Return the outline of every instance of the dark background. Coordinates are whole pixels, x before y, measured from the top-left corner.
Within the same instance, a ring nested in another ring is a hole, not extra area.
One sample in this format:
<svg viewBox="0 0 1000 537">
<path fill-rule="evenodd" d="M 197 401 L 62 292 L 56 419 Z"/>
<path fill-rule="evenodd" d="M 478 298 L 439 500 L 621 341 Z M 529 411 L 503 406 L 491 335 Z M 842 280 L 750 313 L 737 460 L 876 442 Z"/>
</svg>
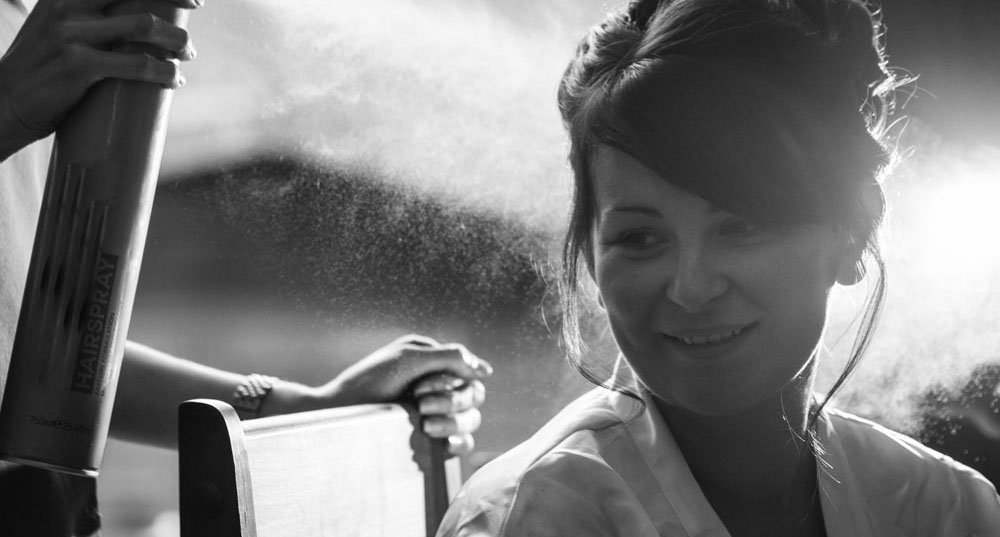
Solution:
<svg viewBox="0 0 1000 537">
<path fill-rule="evenodd" d="M 948 139 L 972 143 L 985 142 L 997 145 L 1000 140 L 1000 41 L 1000 3 L 990 0 L 882 0 L 883 19 L 887 29 L 888 50 L 894 66 L 902 67 L 919 76 L 915 97 L 906 108 L 906 113 L 921 118 Z"/>
</svg>

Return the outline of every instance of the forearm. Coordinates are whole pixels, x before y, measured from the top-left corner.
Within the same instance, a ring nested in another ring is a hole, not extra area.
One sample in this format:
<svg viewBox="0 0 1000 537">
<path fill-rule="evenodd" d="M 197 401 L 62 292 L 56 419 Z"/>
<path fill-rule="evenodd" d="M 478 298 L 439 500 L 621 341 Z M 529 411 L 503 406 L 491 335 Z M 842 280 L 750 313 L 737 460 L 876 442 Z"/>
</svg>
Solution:
<svg viewBox="0 0 1000 537">
<path fill-rule="evenodd" d="M 428 434 L 438 437 L 458 435 L 471 444 L 470 433 L 479 427 L 479 406 L 484 398 L 481 380 L 493 373 L 490 365 L 457 344 L 441 344 L 424 337 L 412 335 L 397 340 L 371 354 L 321 386 L 311 387 L 285 380 L 276 383 L 259 408 L 259 417 L 354 404 L 397 401 L 415 392 Z M 184 401 L 197 398 L 211 398 L 233 403 L 235 389 L 246 381 L 245 372 L 235 373 L 184 360 L 133 342 L 127 342 L 119 381 L 110 433 L 117 438 L 168 448 L 176 447 L 178 405 Z"/>
<path fill-rule="evenodd" d="M 118 438 L 163 447 L 172 448 L 176 446 L 177 408 L 182 401 L 197 398 L 211 398 L 231 402 L 235 390 L 245 379 L 244 375 L 214 368 L 179 358 L 133 342 L 127 342 L 111 424 L 111 434 Z M 282 381 L 269 395 L 261 409 L 263 415 L 303 410 L 313 407 L 313 389 L 296 383 Z"/>
</svg>

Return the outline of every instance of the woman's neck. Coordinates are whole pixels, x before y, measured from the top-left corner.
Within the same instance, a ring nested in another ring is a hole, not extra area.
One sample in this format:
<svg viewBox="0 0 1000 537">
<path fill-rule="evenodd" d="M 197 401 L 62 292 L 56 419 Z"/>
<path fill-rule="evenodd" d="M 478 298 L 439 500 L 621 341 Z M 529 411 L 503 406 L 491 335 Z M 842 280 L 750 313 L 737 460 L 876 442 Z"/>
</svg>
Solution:
<svg viewBox="0 0 1000 537">
<path fill-rule="evenodd" d="M 753 520 L 773 526 L 786 519 L 791 527 L 808 518 L 817 504 L 816 468 L 808 424 L 809 419 L 811 375 L 793 381 L 780 395 L 762 401 L 738 415 L 719 417 L 698 415 L 657 400 L 657 404 L 691 471 L 710 503 L 734 535 L 743 534 L 732 527 L 752 524 Z"/>
</svg>

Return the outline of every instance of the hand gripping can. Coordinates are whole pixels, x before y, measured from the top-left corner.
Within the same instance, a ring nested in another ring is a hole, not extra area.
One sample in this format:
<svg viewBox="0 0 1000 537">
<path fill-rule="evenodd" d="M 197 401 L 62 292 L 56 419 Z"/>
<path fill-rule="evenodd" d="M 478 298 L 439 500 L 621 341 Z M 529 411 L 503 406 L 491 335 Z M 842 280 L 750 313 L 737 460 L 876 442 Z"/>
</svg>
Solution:
<svg viewBox="0 0 1000 537">
<path fill-rule="evenodd" d="M 0 408 L 0 456 L 10 461 L 80 475 L 96 476 L 103 456 L 161 158 L 172 91 L 156 84 L 108 79 L 96 84 L 61 124 L 56 133 L 3 399 Z M 185 25 L 187 12 L 164 1 L 132 0 L 113 5 L 110 14 L 152 13 L 179 26 Z M 162 57 L 162 52 L 146 45 L 127 44 L 120 50 Z"/>
</svg>

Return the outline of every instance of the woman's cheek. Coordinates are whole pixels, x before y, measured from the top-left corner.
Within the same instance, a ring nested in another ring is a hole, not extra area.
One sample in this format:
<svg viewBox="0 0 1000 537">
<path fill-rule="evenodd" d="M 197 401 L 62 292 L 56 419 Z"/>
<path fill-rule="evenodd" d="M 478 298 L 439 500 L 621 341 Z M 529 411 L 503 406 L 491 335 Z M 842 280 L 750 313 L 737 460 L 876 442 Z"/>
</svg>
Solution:
<svg viewBox="0 0 1000 537">
<path fill-rule="evenodd" d="M 606 308 L 610 308 L 616 305 L 620 300 L 622 294 L 627 292 L 627 287 L 622 284 L 626 281 L 624 273 L 627 269 L 627 264 L 621 262 L 620 258 L 609 254 L 600 255 L 596 258 L 595 273 L 595 279 L 602 301 Z"/>
<path fill-rule="evenodd" d="M 652 263 L 647 260 L 639 261 L 615 255 L 607 255 L 597 259 L 596 273 L 598 289 L 612 324 L 632 324 L 648 316 L 651 305 L 655 302 L 659 285 L 657 276 L 662 275 L 663 270 L 658 269 L 656 263 Z"/>
</svg>

